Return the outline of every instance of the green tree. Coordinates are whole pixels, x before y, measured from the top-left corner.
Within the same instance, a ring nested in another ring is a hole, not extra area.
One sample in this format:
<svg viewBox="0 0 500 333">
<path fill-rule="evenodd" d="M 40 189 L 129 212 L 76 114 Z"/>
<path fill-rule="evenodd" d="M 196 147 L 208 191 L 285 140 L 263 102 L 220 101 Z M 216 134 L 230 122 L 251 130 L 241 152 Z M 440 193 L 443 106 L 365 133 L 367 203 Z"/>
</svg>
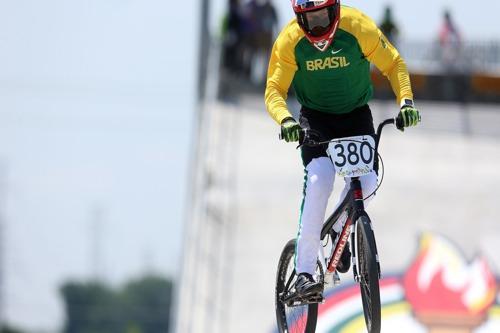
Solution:
<svg viewBox="0 0 500 333">
<path fill-rule="evenodd" d="M 70 282 L 64 284 L 61 289 L 66 315 L 66 320 L 63 333 L 163 333 L 168 332 L 172 292 L 172 281 L 156 276 L 147 276 L 127 283 L 123 289 L 115 291 L 102 284 L 93 282 L 92 283 Z"/>
<path fill-rule="evenodd" d="M 24 332 L 20 330 L 7 325 L 5 325 L 0 328 L 0 333 L 21 333 Z"/>
<path fill-rule="evenodd" d="M 64 285 L 61 289 L 64 301 L 67 318 L 64 330 L 65 333 L 103 333 L 124 332 L 124 326 L 122 316 L 121 303 L 115 292 L 103 285 L 98 283 L 79 283 L 71 282 Z"/>
<path fill-rule="evenodd" d="M 128 283 L 123 290 L 122 295 L 128 320 L 138 326 L 141 333 L 149 333 L 168 332 L 172 292 L 172 282 L 159 277 L 149 276 Z"/>
</svg>

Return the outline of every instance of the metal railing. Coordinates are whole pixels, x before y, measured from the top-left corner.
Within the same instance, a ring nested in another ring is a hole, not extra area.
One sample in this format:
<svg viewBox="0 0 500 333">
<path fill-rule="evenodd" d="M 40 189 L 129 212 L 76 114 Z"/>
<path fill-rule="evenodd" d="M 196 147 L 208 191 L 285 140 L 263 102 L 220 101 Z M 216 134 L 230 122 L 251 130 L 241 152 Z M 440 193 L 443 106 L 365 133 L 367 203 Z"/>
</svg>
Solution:
<svg viewBox="0 0 500 333">
<path fill-rule="evenodd" d="M 486 41 L 482 42 L 465 42 L 455 48 L 455 67 L 462 72 L 475 73 L 490 73 L 496 75 L 500 75 L 500 41 Z M 443 50 L 437 41 L 432 42 L 426 41 L 401 41 L 397 46 L 411 70 L 421 72 L 427 74 L 441 73 L 447 70 L 447 65 L 443 59 Z"/>
</svg>

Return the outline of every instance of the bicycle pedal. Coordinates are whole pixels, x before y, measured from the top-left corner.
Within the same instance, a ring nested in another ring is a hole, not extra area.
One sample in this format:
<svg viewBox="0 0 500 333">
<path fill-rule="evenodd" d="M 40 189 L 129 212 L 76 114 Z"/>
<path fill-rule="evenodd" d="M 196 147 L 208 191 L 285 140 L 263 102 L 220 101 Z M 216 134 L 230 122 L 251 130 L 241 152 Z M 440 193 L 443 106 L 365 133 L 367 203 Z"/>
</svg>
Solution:
<svg viewBox="0 0 500 333">
<path fill-rule="evenodd" d="M 319 303 L 323 302 L 324 298 L 322 294 L 322 293 L 318 294 L 313 294 L 308 296 L 305 300 L 308 303 Z"/>
</svg>

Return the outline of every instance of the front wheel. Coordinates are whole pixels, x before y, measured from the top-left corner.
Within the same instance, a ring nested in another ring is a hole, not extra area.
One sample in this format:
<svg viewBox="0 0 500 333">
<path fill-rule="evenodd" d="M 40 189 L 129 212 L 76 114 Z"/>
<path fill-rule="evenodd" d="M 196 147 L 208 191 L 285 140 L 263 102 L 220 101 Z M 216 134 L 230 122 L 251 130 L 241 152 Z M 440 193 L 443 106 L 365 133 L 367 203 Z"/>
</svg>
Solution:
<svg viewBox="0 0 500 333">
<path fill-rule="evenodd" d="M 369 218 L 365 216 L 361 216 L 356 223 L 356 251 L 358 263 L 358 274 L 364 314 L 366 326 L 369 333 L 379 333 L 381 329 L 381 309 L 379 283 L 379 272 L 376 255 L 376 247 L 374 235 Z"/>
<path fill-rule="evenodd" d="M 293 287 L 297 277 L 294 262 L 296 247 L 296 240 L 294 239 L 288 242 L 282 251 L 278 266 L 276 286 L 275 303 L 278 328 L 280 333 L 314 333 L 316 328 L 318 309 L 318 303 L 304 303 L 293 299 L 293 297 L 288 297 L 294 293 Z M 318 275 L 323 281 L 323 274 L 318 261 Z"/>
</svg>

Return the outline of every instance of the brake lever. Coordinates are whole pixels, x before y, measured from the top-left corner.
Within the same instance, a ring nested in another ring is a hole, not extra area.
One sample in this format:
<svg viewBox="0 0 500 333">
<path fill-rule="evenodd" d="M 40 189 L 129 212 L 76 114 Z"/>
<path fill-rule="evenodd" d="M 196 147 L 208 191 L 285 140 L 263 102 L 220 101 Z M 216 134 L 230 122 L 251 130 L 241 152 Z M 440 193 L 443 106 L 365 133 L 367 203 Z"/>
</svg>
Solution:
<svg viewBox="0 0 500 333">
<path fill-rule="evenodd" d="M 309 139 L 305 139 L 295 148 L 297 149 L 301 148 L 303 146 L 309 146 L 313 147 L 321 145 L 320 144 L 319 142 L 314 140 Z"/>
<path fill-rule="evenodd" d="M 298 142 L 299 142 L 298 146 L 295 148 L 297 149 L 301 148 L 304 144 L 307 139 L 307 129 L 304 128 L 300 130 L 299 134 L 299 138 Z"/>
</svg>

